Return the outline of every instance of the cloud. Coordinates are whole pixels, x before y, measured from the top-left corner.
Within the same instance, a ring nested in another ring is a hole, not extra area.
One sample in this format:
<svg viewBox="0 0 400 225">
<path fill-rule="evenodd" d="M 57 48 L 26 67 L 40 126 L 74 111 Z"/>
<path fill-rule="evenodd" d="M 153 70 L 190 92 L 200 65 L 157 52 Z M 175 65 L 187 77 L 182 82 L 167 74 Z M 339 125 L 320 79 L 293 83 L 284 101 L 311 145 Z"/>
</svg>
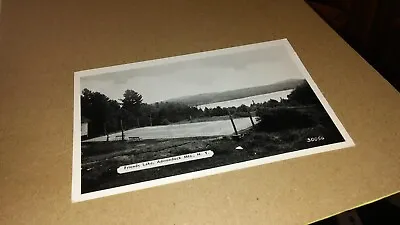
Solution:
<svg viewBox="0 0 400 225">
<path fill-rule="evenodd" d="M 263 85 L 277 82 L 291 78 L 301 78 L 302 76 L 295 65 L 291 60 L 285 48 L 281 46 L 276 46 L 268 48 L 234 54 L 229 54 L 221 55 L 188 61 L 165 64 L 151 67 L 139 68 L 126 71 L 82 78 L 82 82 L 81 86 L 96 91 L 103 93 L 113 99 L 120 99 L 126 89 L 132 89 L 142 94 L 145 102 L 151 103 L 168 99 L 190 95 L 212 92 L 216 92 Z"/>
</svg>

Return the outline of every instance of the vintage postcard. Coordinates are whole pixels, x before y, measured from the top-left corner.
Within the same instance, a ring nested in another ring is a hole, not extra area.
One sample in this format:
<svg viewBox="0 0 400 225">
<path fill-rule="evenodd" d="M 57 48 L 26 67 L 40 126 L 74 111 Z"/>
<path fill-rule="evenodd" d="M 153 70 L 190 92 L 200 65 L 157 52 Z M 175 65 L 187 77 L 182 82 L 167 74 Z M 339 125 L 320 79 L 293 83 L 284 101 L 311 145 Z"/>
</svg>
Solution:
<svg viewBox="0 0 400 225">
<path fill-rule="evenodd" d="M 171 183 L 317 153 L 353 146 L 354 143 L 313 81 L 288 41 L 285 39 L 212 51 L 83 71 L 75 72 L 74 83 L 74 132 L 72 201 L 81 201 Z"/>
</svg>

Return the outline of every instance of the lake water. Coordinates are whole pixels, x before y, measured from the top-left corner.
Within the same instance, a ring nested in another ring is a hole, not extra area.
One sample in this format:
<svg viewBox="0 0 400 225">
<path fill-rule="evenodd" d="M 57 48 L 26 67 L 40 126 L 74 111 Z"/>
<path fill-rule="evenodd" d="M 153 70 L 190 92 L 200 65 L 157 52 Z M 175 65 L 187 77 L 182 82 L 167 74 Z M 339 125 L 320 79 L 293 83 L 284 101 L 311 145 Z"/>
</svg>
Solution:
<svg viewBox="0 0 400 225">
<path fill-rule="evenodd" d="M 279 101 L 281 99 L 279 98 L 287 99 L 287 96 L 294 90 L 292 89 L 288 90 L 287 90 L 270 93 L 261 95 L 257 95 L 244 98 L 236 99 L 228 101 L 219 102 L 208 104 L 200 105 L 196 107 L 203 109 L 208 108 L 216 108 L 217 106 L 224 107 L 238 107 L 242 105 L 250 106 L 253 100 L 256 103 L 262 103 L 268 101 L 272 99 Z"/>
</svg>

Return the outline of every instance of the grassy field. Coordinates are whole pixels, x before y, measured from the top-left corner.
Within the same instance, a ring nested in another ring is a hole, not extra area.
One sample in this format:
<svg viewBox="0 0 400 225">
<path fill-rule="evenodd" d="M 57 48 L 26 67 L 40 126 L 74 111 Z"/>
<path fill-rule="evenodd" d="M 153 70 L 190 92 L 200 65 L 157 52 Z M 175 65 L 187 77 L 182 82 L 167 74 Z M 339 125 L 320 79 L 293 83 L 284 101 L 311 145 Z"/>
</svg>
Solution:
<svg viewBox="0 0 400 225">
<path fill-rule="evenodd" d="M 184 120 L 179 122 L 173 123 L 170 124 L 184 124 L 191 123 L 204 122 L 213 121 L 228 120 L 230 119 L 228 115 L 224 115 L 226 116 L 221 116 L 205 117 L 195 118 L 191 120 Z M 241 113 L 241 115 L 232 115 L 232 118 L 239 118 L 248 117 L 247 113 Z M 255 117 L 254 111 L 252 114 L 253 117 Z"/>
<path fill-rule="evenodd" d="M 341 142 L 343 139 L 332 122 L 317 126 L 299 129 L 292 129 L 276 132 L 265 132 L 254 129 L 250 129 L 242 132 L 243 136 L 240 140 L 236 140 L 226 136 L 182 138 L 173 139 L 145 140 L 137 142 L 102 142 L 82 143 L 82 193 L 84 193 L 146 181 L 221 166 L 279 154 L 327 144 Z M 119 174 L 115 171 L 119 166 L 151 160 L 196 152 L 206 150 L 213 150 L 214 156 L 210 158 L 160 167 L 123 174 Z M 307 142 L 307 138 L 317 137 L 321 135 L 325 139 L 314 142 Z M 245 150 L 234 150 L 238 146 L 242 146 Z"/>
<path fill-rule="evenodd" d="M 205 122 L 212 121 L 225 120 L 229 120 L 229 116 L 227 115 L 225 116 L 221 116 L 207 117 L 195 118 L 191 120 L 184 120 L 179 122 L 173 123 L 171 124 L 185 124 L 190 123 Z"/>
</svg>

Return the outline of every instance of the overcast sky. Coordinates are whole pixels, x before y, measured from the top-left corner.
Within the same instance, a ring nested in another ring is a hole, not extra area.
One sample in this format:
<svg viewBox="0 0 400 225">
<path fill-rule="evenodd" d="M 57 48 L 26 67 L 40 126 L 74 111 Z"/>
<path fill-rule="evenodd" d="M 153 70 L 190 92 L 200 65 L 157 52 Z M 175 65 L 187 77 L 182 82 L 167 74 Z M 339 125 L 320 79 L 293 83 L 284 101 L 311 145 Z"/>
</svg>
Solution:
<svg viewBox="0 0 400 225">
<path fill-rule="evenodd" d="M 90 90 L 100 92 L 115 100 L 122 98 L 125 90 L 132 89 L 142 94 L 144 102 L 149 103 L 171 99 L 172 98 L 211 92 L 218 92 L 243 88 L 259 86 L 273 83 L 292 78 L 303 78 L 303 76 L 298 70 L 296 65 L 290 58 L 286 49 L 282 46 L 273 46 L 260 49 L 226 55 L 211 56 L 206 58 L 136 69 L 120 72 L 85 77 L 81 78 L 81 90 L 86 87 Z"/>
</svg>

